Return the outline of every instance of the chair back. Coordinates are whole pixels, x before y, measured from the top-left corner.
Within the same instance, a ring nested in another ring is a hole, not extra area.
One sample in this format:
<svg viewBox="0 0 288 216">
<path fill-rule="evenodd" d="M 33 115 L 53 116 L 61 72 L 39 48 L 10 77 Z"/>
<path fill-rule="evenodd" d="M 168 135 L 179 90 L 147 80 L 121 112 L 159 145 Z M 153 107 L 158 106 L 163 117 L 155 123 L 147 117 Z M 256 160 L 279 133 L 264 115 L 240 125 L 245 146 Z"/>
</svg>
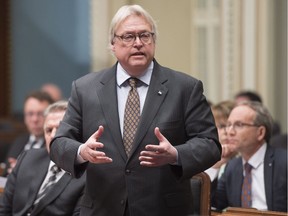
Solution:
<svg viewBox="0 0 288 216">
<path fill-rule="evenodd" d="M 210 177 L 205 172 L 201 172 L 191 178 L 190 182 L 191 184 L 191 191 L 192 191 L 194 215 L 209 216 L 211 215 L 210 196 L 211 184 Z"/>
</svg>

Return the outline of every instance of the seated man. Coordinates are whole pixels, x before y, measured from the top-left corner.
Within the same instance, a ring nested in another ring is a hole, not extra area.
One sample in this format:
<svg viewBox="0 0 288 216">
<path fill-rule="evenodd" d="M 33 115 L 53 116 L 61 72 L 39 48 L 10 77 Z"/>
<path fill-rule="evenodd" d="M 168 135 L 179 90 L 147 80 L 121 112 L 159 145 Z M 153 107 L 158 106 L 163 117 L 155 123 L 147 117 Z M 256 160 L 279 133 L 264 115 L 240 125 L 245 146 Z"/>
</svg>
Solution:
<svg viewBox="0 0 288 216">
<path fill-rule="evenodd" d="M 27 134 L 20 135 L 11 145 L 7 154 L 5 164 L 5 168 L 3 176 L 7 176 L 12 170 L 17 162 L 17 158 L 24 150 L 28 150 L 32 148 L 40 148 L 45 147 L 44 137 L 43 132 L 43 125 L 44 123 L 43 112 L 53 101 L 51 97 L 47 93 L 39 91 L 34 91 L 36 92 L 32 92 L 26 96 L 23 109 L 24 113 L 24 122 L 27 129 Z"/>
<path fill-rule="evenodd" d="M 8 177 L 3 196 L 0 205 L 0 215 L 10 216 L 11 215 L 39 215 L 44 216 L 71 215 L 75 215 L 79 214 L 80 210 L 78 203 L 83 193 L 85 181 L 85 175 L 79 179 L 73 179 L 71 175 L 60 169 L 55 166 L 54 162 L 51 161 L 48 153 L 49 151 L 49 145 L 52 139 L 55 135 L 55 132 L 66 111 L 67 105 L 67 101 L 59 101 L 49 106 L 44 113 L 44 133 L 46 145 L 46 148 L 36 149 L 31 149 L 22 153 L 19 157 L 16 165 L 12 172 Z M 52 174 L 50 171 L 52 168 Z"/>
<path fill-rule="evenodd" d="M 251 207 L 261 210 L 265 210 L 287 212 L 287 151 L 279 148 L 274 148 L 268 144 L 272 133 L 272 119 L 266 108 L 258 102 L 244 102 L 237 105 L 231 112 L 227 122 L 226 129 L 229 141 L 242 156 L 230 160 L 227 164 L 224 172 L 218 182 L 215 195 L 212 199 L 212 205 L 220 210 L 229 207 L 243 207 L 247 208 Z"/>
</svg>

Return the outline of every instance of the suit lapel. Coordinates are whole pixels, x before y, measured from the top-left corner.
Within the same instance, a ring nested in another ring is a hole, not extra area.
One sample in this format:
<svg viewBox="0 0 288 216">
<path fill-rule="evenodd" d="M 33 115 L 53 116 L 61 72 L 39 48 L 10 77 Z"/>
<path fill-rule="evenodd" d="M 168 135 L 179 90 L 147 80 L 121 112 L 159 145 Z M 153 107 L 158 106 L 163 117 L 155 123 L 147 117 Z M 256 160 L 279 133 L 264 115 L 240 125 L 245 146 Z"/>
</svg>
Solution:
<svg viewBox="0 0 288 216">
<path fill-rule="evenodd" d="M 241 206 L 241 195 L 242 191 L 243 175 L 243 170 L 242 159 L 243 158 L 239 157 L 237 162 L 238 164 L 235 171 L 234 180 L 232 182 L 233 185 L 235 182 L 235 193 L 234 197 L 236 198 L 235 203 L 236 201 L 237 206 Z"/>
<path fill-rule="evenodd" d="M 122 137 L 120 127 L 117 102 L 116 71 L 116 65 L 114 65 L 114 67 L 110 70 L 105 72 L 105 74 L 101 80 L 100 83 L 98 91 L 99 100 L 102 107 L 103 112 L 109 128 L 111 135 L 112 136 L 120 154 L 124 161 L 126 161 L 127 157 L 123 146 Z"/>
<path fill-rule="evenodd" d="M 273 167 L 274 161 L 273 152 L 271 148 L 270 149 L 268 144 L 264 160 L 264 178 L 265 192 L 268 209 L 272 209 L 272 192 L 273 186 L 272 188 L 273 182 Z"/>
<path fill-rule="evenodd" d="M 43 157 L 39 157 L 42 159 L 33 164 L 33 171 L 30 171 L 37 173 L 38 178 L 31 178 L 31 180 L 29 183 L 29 198 L 27 201 L 26 206 L 28 210 L 31 206 L 32 206 L 40 188 L 42 183 L 44 180 L 47 173 L 48 168 L 50 159 L 48 154 L 46 148 L 43 148 L 43 150 L 41 149 L 43 151 L 37 151 L 37 154 L 41 155 L 42 153 Z"/>
<path fill-rule="evenodd" d="M 40 213 L 43 209 L 44 208 L 56 199 L 62 192 L 66 187 L 69 182 L 71 181 L 72 177 L 67 173 L 65 173 L 53 187 L 39 202 L 34 208 L 31 214 L 34 215 L 36 215 Z"/>
</svg>

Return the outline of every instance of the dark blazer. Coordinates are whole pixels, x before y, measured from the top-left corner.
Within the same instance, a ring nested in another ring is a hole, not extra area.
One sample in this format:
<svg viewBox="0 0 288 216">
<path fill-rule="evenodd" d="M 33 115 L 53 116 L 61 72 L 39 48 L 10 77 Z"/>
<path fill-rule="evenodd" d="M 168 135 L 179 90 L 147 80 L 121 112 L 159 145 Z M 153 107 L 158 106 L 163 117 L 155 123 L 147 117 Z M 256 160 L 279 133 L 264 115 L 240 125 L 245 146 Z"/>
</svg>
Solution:
<svg viewBox="0 0 288 216">
<path fill-rule="evenodd" d="M 0 215 L 7 216 L 11 215 L 18 216 L 26 215 L 28 210 L 31 208 L 43 181 L 44 181 L 48 168 L 50 159 L 45 147 L 41 149 L 32 149 L 24 152 L 20 155 L 16 165 L 11 174 L 9 174 L 5 188 L 3 197 L 0 204 Z M 31 212 L 31 216 L 34 215 L 48 216 L 55 215 L 73 215 L 73 211 L 77 215 L 79 215 L 79 208 L 75 207 L 84 190 L 85 179 L 85 175 L 79 179 L 73 179 L 71 175 L 65 173 L 48 194 L 43 198 L 40 201 Z"/>
<path fill-rule="evenodd" d="M 8 174 L 9 163 L 8 160 L 9 157 L 17 158 L 24 150 L 25 145 L 27 144 L 29 140 L 30 134 L 26 133 L 22 135 L 21 135 L 15 139 L 15 140 L 11 145 L 8 151 L 5 162 L 6 166 L 4 172 L 3 171 L 3 176 L 7 176 Z M 43 147 L 45 147 L 44 142 L 43 140 L 42 148 Z"/>
<path fill-rule="evenodd" d="M 221 149 L 211 110 L 203 94 L 202 82 L 189 76 L 161 66 L 155 60 L 151 81 L 133 146 L 131 156 L 127 157 L 124 150 L 118 115 L 116 85 L 116 66 L 97 73 L 91 73 L 73 82 L 71 95 L 67 111 L 57 131 L 56 137 L 51 145 L 51 158 L 61 167 L 70 172 L 74 176 L 79 177 L 87 168 L 87 180 L 81 215 L 114 216 L 123 215 L 127 205 L 129 208 L 130 216 L 155 215 L 176 216 L 187 215 L 191 210 L 191 192 L 189 179 L 194 175 L 208 168 L 220 159 Z M 159 127 L 164 136 L 177 148 L 181 166 L 168 165 L 152 168 L 140 166 L 139 155 L 147 144 L 157 144 L 158 141 L 154 134 L 154 127 Z M 99 165 L 90 163 L 79 165 L 75 164 L 78 147 L 83 143 L 98 129 L 99 125 L 104 125 L 104 132 L 100 139 L 105 146 L 102 150 L 113 159 L 112 163 Z"/>
<path fill-rule="evenodd" d="M 287 212 L 287 151 L 284 149 L 278 149 L 267 145 L 267 149 L 265 154 L 264 163 L 264 179 L 266 198 L 268 210 L 274 211 L 278 211 Z M 225 171 L 221 177 L 218 181 L 217 189 L 214 196 L 212 205 L 221 210 L 228 207 L 241 207 L 241 191 L 243 179 L 243 171 L 242 158 L 238 157 L 233 159 L 227 163 Z"/>
</svg>

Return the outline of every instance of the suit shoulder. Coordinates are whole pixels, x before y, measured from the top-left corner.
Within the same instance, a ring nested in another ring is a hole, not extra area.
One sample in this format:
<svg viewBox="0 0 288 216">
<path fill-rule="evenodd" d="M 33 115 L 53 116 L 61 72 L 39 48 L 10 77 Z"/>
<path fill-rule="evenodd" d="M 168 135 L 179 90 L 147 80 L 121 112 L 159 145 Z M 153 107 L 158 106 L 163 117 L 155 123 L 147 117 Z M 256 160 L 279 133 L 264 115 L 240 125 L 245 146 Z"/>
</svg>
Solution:
<svg viewBox="0 0 288 216">
<path fill-rule="evenodd" d="M 81 77 L 74 81 L 78 85 L 84 84 L 85 86 L 88 83 L 95 83 L 95 81 L 99 81 L 104 79 L 104 77 L 108 76 L 112 76 L 116 70 L 115 71 L 114 67 L 110 67 L 112 68 L 107 68 L 99 71 L 97 72 L 92 72 L 85 75 Z"/>
<path fill-rule="evenodd" d="M 281 159 L 286 158 L 287 160 L 287 149 L 282 148 L 278 147 L 270 146 L 272 145 L 267 145 L 267 147 L 266 156 L 271 157 L 275 157 L 277 159 Z"/>
<path fill-rule="evenodd" d="M 188 74 L 181 71 L 179 71 L 166 67 L 160 66 L 161 70 L 163 70 L 167 75 L 175 78 L 178 79 L 182 80 L 184 82 L 196 82 L 200 81 L 200 80 Z"/>
<path fill-rule="evenodd" d="M 49 157 L 49 155 L 46 149 L 47 148 L 32 149 L 34 148 L 27 150 L 26 150 L 22 152 L 19 156 L 18 161 L 19 159 L 21 160 L 26 159 L 31 160 L 31 158 L 34 160 L 41 159 Z"/>
</svg>

